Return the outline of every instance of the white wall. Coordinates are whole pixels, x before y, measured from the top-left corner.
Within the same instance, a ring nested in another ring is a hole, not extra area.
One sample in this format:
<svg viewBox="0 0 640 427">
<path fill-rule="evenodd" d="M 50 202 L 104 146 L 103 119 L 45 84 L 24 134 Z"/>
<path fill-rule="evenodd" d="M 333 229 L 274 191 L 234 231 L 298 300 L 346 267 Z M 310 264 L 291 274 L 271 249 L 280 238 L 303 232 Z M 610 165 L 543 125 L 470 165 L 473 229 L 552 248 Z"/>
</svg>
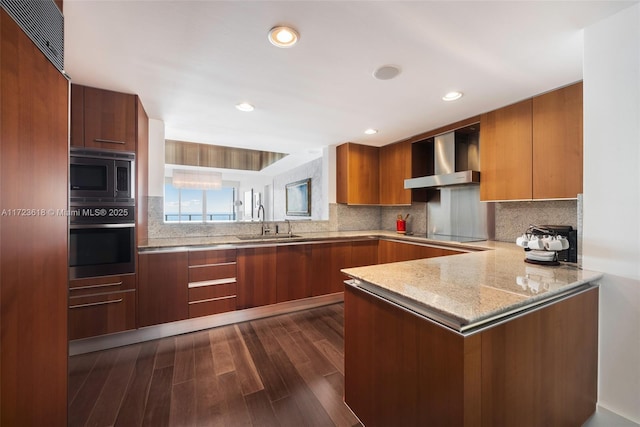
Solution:
<svg viewBox="0 0 640 427">
<path fill-rule="evenodd" d="M 640 170 L 640 5 L 637 4 L 585 29 L 584 59 L 584 181 L 583 264 L 585 268 L 605 272 L 600 289 L 600 336 L 599 405 L 600 405 L 640 424 Z"/>
<path fill-rule="evenodd" d="M 324 220 L 328 219 L 328 208 L 327 195 L 323 190 L 325 183 L 323 177 L 324 162 L 322 157 L 314 160 L 273 178 L 273 210 L 274 220 L 282 220 L 286 218 L 293 220 Z M 286 199 L 285 188 L 286 184 L 302 180 L 307 178 L 311 178 L 311 217 L 290 216 L 286 216 Z"/>
<path fill-rule="evenodd" d="M 164 192 L 164 173 L 165 151 L 165 143 L 164 122 L 156 119 L 150 119 L 149 122 L 149 182 L 149 196 L 163 196 Z"/>
</svg>

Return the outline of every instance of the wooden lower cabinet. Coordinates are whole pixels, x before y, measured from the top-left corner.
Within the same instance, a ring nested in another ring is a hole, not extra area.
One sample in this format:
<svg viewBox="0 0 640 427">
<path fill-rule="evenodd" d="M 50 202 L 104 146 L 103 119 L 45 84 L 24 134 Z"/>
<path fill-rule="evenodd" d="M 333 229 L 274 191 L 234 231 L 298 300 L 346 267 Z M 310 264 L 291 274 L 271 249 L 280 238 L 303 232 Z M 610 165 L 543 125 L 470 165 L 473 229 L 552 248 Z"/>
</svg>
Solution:
<svg viewBox="0 0 640 427">
<path fill-rule="evenodd" d="M 129 330 L 136 328 L 136 274 L 130 274 L 77 279 L 69 282 L 69 309 L 68 314 L 69 340 L 79 339 Z"/>
<path fill-rule="evenodd" d="M 264 247 L 246 248 L 238 249 L 237 262 L 237 308 L 242 309 L 272 304 L 277 303 L 276 294 L 276 246 Z"/>
<path fill-rule="evenodd" d="M 340 272 L 341 269 L 351 267 L 351 263 L 352 247 L 351 242 L 341 242 L 337 243 L 324 243 L 311 246 L 311 267 L 310 271 L 311 291 L 311 296 L 317 296 L 340 292 L 344 291 L 344 282 L 347 278 L 344 274 Z"/>
<path fill-rule="evenodd" d="M 100 295 L 69 297 L 69 340 L 79 339 L 135 329 L 136 325 L 136 297 L 135 290 L 116 292 Z"/>
<path fill-rule="evenodd" d="M 378 264 L 386 263 L 397 262 L 451 255 L 460 254 L 464 252 L 442 248 L 417 244 L 384 240 L 380 240 L 378 244 Z"/>
<path fill-rule="evenodd" d="M 187 319 L 189 315 L 188 304 L 188 252 L 148 253 L 140 253 L 138 257 L 138 322 L 141 327 Z"/>
<path fill-rule="evenodd" d="M 378 263 L 378 241 L 376 238 L 375 240 L 355 241 L 351 243 L 351 261 L 349 267 L 357 267 L 369 265 L 374 265 Z"/>
<path fill-rule="evenodd" d="M 278 246 L 276 252 L 276 298 L 277 302 L 281 302 L 311 297 L 312 294 L 310 278 L 311 264 L 311 245 L 305 244 L 299 245 Z"/>
<path fill-rule="evenodd" d="M 198 287 L 189 287 L 189 318 L 193 318 L 236 310 L 236 283 L 230 283 L 204 286 Z"/>
<path fill-rule="evenodd" d="M 414 314 L 396 307 L 359 289 L 348 286 L 345 291 L 345 401 L 365 426 L 412 425 L 463 426 L 538 426 L 542 425 L 581 426 L 595 410 L 597 391 L 598 289 L 592 289 L 475 334 L 464 336 Z"/>
<path fill-rule="evenodd" d="M 237 270 L 237 254 L 236 249 L 217 249 L 215 250 L 197 250 L 189 251 L 189 261 L 188 306 L 189 318 L 199 317 L 236 310 Z"/>
</svg>

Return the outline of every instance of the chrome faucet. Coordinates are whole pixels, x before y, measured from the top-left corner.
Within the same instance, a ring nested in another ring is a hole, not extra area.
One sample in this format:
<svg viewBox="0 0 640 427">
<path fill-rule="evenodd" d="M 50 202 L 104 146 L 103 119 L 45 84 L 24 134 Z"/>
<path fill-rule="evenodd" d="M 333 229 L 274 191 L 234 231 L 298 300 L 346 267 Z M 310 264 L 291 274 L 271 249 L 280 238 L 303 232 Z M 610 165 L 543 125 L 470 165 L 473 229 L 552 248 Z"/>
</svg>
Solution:
<svg viewBox="0 0 640 427">
<path fill-rule="evenodd" d="M 264 206 L 260 203 L 258 210 L 258 219 L 260 219 L 260 213 L 262 210 L 262 215 L 261 234 L 263 235 L 270 232 L 271 230 L 265 224 L 265 213 Z"/>
<path fill-rule="evenodd" d="M 285 219 L 286 222 L 288 226 L 288 236 L 291 236 L 292 234 L 291 223 L 289 219 Z"/>
</svg>

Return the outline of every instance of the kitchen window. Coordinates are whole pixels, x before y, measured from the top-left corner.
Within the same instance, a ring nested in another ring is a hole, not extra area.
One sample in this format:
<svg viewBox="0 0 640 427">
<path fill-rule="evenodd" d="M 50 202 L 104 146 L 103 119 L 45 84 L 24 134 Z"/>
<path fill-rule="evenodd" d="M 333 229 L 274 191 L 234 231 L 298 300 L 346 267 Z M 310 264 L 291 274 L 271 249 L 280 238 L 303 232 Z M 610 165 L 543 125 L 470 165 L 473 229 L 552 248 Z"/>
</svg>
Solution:
<svg viewBox="0 0 640 427">
<path fill-rule="evenodd" d="M 164 207 L 164 221 L 167 223 L 195 223 L 236 221 L 237 217 L 234 202 L 236 199 L 237 189 L 235 183 L 229 182 L 223 182 L 222 188 L 215 190 L 202 190 L 194 189 L 176 188 L 172 185 L 171 180 L 166 180 L 165 184 Z"/>
</svg>

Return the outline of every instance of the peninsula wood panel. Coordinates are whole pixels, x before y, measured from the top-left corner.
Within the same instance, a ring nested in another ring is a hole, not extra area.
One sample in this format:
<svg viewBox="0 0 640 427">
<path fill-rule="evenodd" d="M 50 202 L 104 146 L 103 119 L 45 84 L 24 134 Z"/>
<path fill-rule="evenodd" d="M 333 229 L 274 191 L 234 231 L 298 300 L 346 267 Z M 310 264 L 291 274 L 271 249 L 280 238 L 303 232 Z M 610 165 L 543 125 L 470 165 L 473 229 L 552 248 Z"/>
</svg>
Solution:
<svg viewBox="0 0 640 427">
<path fill-rule="evenodd" d="M 412 193 L 410 189 L 404 189 L 404 180 L 412 177 L 412 143 L 405 141 L 380 147 L 379 156 L 379 203 L 382 205 L 411 205 Z"/>
<path fill-rule="evenodd" d="M 518 103 L 486 113 L 481 115 L 480 136 L 480 162 L 481 168 L 480 197 L 482 201 L 499 200 L 519 200 L 532 198 L 532 152 L 533 148 L 532 131 L 532 100 L 529 99 Z"/>
<path fill-rule="evenodd" d="M 67 426 L 67 295 L 68 287 L 67 216 L 50 213 L 66 211 L 68 200 L 68 127 L 69 83 L 62 75 L 2 8 L 0 12 L 0 83 L 2 95 L 0 101 L 0 208 L 4 214 L 0 217 L 0 322 L 2 329 L 0 344 L 0 426 Z M 37 214 L 29 209 L 45 211 Z"/>
<path fill-rule="evenodd" d="M 465 347 L 464 338 L 376 298 L 349 285 L 345 290 L 344 330 L 345 356 L 345 401 L 365 426 L 416 425 L 461 426 L 478 425 L 478 419 L 465 419 L 464 402 L 464 377 Z M 479 348 L 475 348 L 474 358 L 479 358 Z"/>
<path fill-rule="evenodd" d="M 534 97 L 532 106 L 533 110 L 533 199 L 562 198 L 576 198 L 578 194 L 582 193 L 583 175 L 583 84 L 581 82 Z"/>
<path fill-rule="evenodd" d="M 311 286 L 311 292 L 312 296 L 317 296 L 344 291 L 344 282 L 347 278 L 340 270 L 351 266 L 351 260 L 352 246 L 350 242 L 340 242 L 338 243 L 327 243 L 311 245 L 311 272 L 310 276 Z"/>
<path fill-rule="evenodd" d="M 276 292 L 276 246 L 269 247 L 244 248 L 238 249 L 237 258 L 237 308 L 241 309 L 273 304 L 277 303 Z"/>
<path fill-rule="evenodd" d="M 138 318 L 140 327 L 170 322 L 189 318 L 188 305 L 188 252 L 170 252 L 168 253 L 141 253 L 138 257 Z"/>
<path fill-rule="evenodd" d="M 409 425 L 466 426 L 580 426 L 595 412 L 597 396 L 598 328 L 598 289 L 594 288 L 522 315 L 473 335 L 463 336 L 357 288 L 348 285 L 345 290 L 344 332 L 345 358 L 345 401 L 366 426 Z"/>
<path fill-rule="evenodd" d="M 342 203 L 358 205 L 372 204 L 377 205 L 380 199 L 379 196 L 379 148 L 365 145 L 350 143 L 346 143 L 337 147 L 336 174 L 337 181 L 336 196 L 337 203 Z"/>
<path fill-rule="evenodd" d="M 598 288 L 589 291 L 482 332 L 482 425 L 499 426 L 581 425 L 595 412 L 597 396 L 598 308 Z"/>
</svg>

